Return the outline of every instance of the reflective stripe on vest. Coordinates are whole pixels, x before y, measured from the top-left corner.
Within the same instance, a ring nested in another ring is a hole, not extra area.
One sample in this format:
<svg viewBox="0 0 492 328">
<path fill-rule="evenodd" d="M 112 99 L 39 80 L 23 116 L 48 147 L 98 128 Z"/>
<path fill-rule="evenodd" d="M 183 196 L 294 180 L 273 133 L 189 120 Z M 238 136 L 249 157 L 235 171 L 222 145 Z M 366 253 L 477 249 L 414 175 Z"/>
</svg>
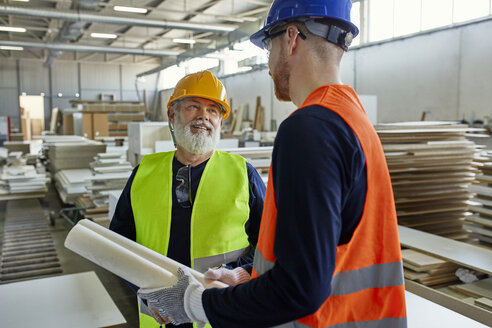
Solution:
<svg viewBox="0 0 492 328">
<path fill-rule="evenodd" d="M 370 321 L 366 321 L 350 322 L 338 324 L 330 326 L 322 327 L 325 328 L 407 328 L 407 323 L 406 318 L 382 318 L 384 319 Z M 296 322 L 289 322 L 289 323 L 272 327 L 273 328 L 309 328 L 310 326 L 305 325 L 299 322 L 295 321 Z"/>
<path fill-rule="evenodd" d="M 338 85 L 322 86 L 311 93 L 300 108 L 317 105 L 332 111 L 341 117 L 354 132 L 360 144 L 366 159 L 367 189 L 363 212 L 360 221 L 348 243 L 337 247 L 335 267 L 331 283 L 331 293 L 315 313 L 278 327 L 335 327 L 339 328 L 360 327 L 389 327 L 406 328 L 406 312 L 403 273 L 400 245 L 398 235 L 396 213 L 391 182 L 380 140 L 353 89 L 348 86 Z M 272 169 L 270 166 L 269 177 L 258 241 L 251 278 L 255 278 L 273 268 L 275 264 L 274 244 L 277 219 L 277 205 L 273 186 Z"/>
<path fill-rule="evenodd" d="M 197 258 L 194 261 L 194 269 L 200 272 L 205 272 L 208 268 L 217 267 L 223 264 L 229 263 L 235 261 L 241 256 L 245 254 L 248 248 L 243 248 L 241 249 L 222 254 L 207 257 Z"/>
<path fill-rule="evenodd" d="M 234 261 L 244 253 L 249 245 L 248 237 L 245 231 L 245 224 L 249 217 L 249 184 L 245 159 L 239 156 L 216 150 L 205 166 L 194 201 L 190 225 L 190 250 L 191 266 L 202 273 L 209 268 Z M 172 165 L 175 152 L 158 153 L 144 156 L 137 171 L 131 187 L 131 202 L 135 221 L 136 237 L 137 242 L 162 254 L 167 255 L 171 223 L 172 203 L 172 182 L 173 176 Z M 140 313 L 140 327 L 158 327 L 154 319 Z"/>
<path fill-rule="evenodd" d="M 402 262 L 393 262 L 391 263 L 377 264 L 356 270 L 346 271 L 339 272 L 339 273 L 332 277 L 330 296 L 348 295 L 365 289 L 398 286 L 403 284 L 404 280 L 402 274 Z M 258 274 L 263 274 L 273 268 L 274 263 L 265 260 L 260 251 L 256 248 L 253 267 Z"/>
</svg>

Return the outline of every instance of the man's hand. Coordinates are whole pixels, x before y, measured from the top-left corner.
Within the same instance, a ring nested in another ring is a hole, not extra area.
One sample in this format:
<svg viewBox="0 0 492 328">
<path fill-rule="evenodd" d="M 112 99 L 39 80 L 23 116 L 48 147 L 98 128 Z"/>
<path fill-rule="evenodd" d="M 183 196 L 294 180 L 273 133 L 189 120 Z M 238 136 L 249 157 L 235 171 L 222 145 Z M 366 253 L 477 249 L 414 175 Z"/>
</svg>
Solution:
<svg viewBox="0 0 492 328">
<path fill-rule="evenodd" d="M 159 313 L 159 310 L 156 308 L 148 307 L 148 310 L 149 312 L 157 322 L 161 325 L 163 325 L 171 323 L 171 322 L 170 318 L 162 318 Z"/>
<path fill-rule="evenodd" d="M 201 293 L 203 293 L 204 288 L 186 269 L 178 268 L 178 282 L 173 286 L 168 288 L 158 289 L 140 289 L 138 292 L 139 297 L 146 300 L 150 311 L 154 316 L 157 322 L 161 324 L 170 322 L 175 325 L 196 321 L 200 325 L 204 325 L 206 318 L 201 301 Z"/>
<path fill-rule="evenodd" d="M 247 271 L 240 267 L 231 270 L 222 267 L 217 269 L 209 268 L 204 274 L 205 278 L 213 280 L 217 280 L 222 282 L 230 286 L 235 286 L 241 284 L 250 280 L 250 276 Z"/>
</svg>

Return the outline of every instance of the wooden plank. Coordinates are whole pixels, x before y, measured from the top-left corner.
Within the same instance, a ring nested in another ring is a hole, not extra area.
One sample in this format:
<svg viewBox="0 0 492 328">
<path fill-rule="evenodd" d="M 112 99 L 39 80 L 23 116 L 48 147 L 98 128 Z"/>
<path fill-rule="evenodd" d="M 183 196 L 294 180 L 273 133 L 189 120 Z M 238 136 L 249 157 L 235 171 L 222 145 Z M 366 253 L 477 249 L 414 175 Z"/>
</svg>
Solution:
<svg viewBox="0 0 492 328">
<path fill-rule="evenodd" d="M 459 204 L 456 206 L 449 206 L 441 208 L 431 208 L 433 207 L 422 209 L 424 208 L 405 211 L 401 211 L 397 210 L 397 213 L 398 217 L 402 217 L 412 215 L 416 215 L 432 213 L 441 212 L 450 212 L 457 211 L 461 210 L 464 211 L 467 209 L 468 205 L 464 204 L 460 205 Z"/>
<path fill-rule="evenodd" d="M 484 186 L 485 185 L 470 185 L 471 186 L 469 188 L 470 192 L 480 194 L 478 195 L 483 195 L 488 197 L 492 197 L 492 188 Z"/>
<path fill-rule="evenodd" d="M 467 295 L 478 297 L 484 297 L 492 299 L 492 278 L 488 278 L 471 283 L 452 286 L 454 288 Z"/>
<path fill-rule="evenodd" d="M 479 216 L 472 215 L 466 217 L 466 221 L 469 221 L 475 223 L 480 224 L 486 227 L 491 228 L 492 228 L 492 219 L 479 217 Z"/>
<path fill-rule="evenodd" d="M 492 218 L 492 209 L 489 209 L 482 206 L 478 206 L 472 205 L 469 208 L 469 210 L 474 212 L 479 213 L 484 216 Z"/>
<path fill-rule="evenodd" d="M 476 305 L 482 307 L 487 310 L 492 311 L 492 300 L 488 298 L 482 297 L 483 298 L 476 299 L 475 302 Z"/>
<path fill-rule="evenodd" d="M 451 163 L 445 166 L 440 165 L 443 163 L 433 163 L 436 165 L 428 166 L 413 167 L 405 166 L 397 167 L 393 164 L 389 169 L 390 174 L 396 173 L 415 172 L 430 172 L 441 171 L 445 172 L 454 171 L 461 171 L 470 170 L 470 166 L 462 163 L 457 163 L 453 164 Z"/>
<path fill-rule="evenodd" d="M 434 195 L 419 197 L 403 198 L 399 198 L 394 201 L 398 205 L 408 203 L 419 202 L 439 200 L 448 199 L 468 199 L 472 197 L 469 192 L 465 191 L 461 191 L 463 192 L 457 192 L 443 193 L 438 195 Z"/>
<path fill-rule="evenodd" d="M 403 263 L 405 267 L 409 267 L 418 272 L 441 268 L 446 267 L 456 267 L 456 265 L 446 261 L 433 256 L 428 255 L 411 249 L 402 249 L 402 255 Z"/>
<path fill-rule="evenodd" d="M 487 249 L 442 237 L 431 234 L 406 227 L 399 226 L 399 231 L 400 241 L 402 246 L 418 250 L 430 255 L 468 267 L 488 274 L 492 274 L 492 250 Z"/>
<path fill-rule="evenodd" d="M 490 237 L 492 237 L 492 229 L 488 229 L 485 227 L 473 224 L 465 224 L 464 223 L 463 228 L 471 231 L 475 233 L 484 235 Z"/>
</svg>

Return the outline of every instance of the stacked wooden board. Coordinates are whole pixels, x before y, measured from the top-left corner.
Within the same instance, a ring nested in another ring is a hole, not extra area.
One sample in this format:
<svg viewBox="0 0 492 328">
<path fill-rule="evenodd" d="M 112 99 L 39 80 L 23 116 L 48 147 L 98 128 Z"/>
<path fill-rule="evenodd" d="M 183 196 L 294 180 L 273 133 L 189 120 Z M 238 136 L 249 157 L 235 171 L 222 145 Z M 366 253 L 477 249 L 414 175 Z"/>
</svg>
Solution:
<svg viewBox="0 0 492 328">
<path fill-rule="evenodd" d="M 382 142 L 392 182 L 399 224 L 450 238 L 461 240 L 468 238 L 468 233 L 462 228 L 472 194 L 467 189 L 475 178 L 476 170 L 473 165 L 473 161 L 476 151 L 476 147 L 474 143 L 466 139 L 466 132 L 481 129 L 472 129 L 465 125 L 451 122 L 408 122 L 401 123 L 377 125 L 376 129 Z"/>
<path fill-rule="evenodd" d="M 467 216 L 464 228 L 470 231 L 470 236 L 475 238 L 482 244 L 492 246 L 492 151 L 483 151 L 476 159 L 477 165 L 481 172 L 477 174 L 475 184 L 470 185 L 470 190 L 475 195 L 469 208 L 473 215 Z"/>
<path fill-rule="evenodd" d="M 492 249 L 464 242 L 451 239 L 405 227 L 399 226 L 399 236 L 402 247 L 411 249 L 431 256 L 444 261 L 453 263 L 461 268 L 457 270 L 456 275 L 460 276 L 463 281 L 472 281 L 470 277 L 485 282 L 458 283 L 443 287 L 439 285 L 433 285 L 429 288 L 423 284 L 411 280 L 406 277 L 405 284 L 406 290 L 426 298 L 430 300 L 483 323 L 489 326 L 492 321 L 492 311 L 475 303 L 475 299 L 470 299 L 470 296 L 464 295 L 461 290 L 479 290 L 475 287 L 467 288 L 471 284 L 480 287 L 480 290 L 487 294 L 477 294 L 476 299 L 487 297 L 492 291 L 491 278 L 485 278 L 492 275 Z M 469 270 L 470 275 L 463 275 L 457 271 L 464 269 Z M 405 263 L 405 255 L 403 255 L 403 260 L 404 266 L 408 266 Z M 482 299 L 478 302 L 486 303 L 488 301 Z M 421 265 L 426 263 L 419 260 Z"/>
<path fill-rule="evenodd" d="M 457 281 L 458 279 L 455 273 L 459 266 L 451 262 L 440 259 L 430 255 L 427 255 L 421 252 L 410 249 L 404 249 L 402 252 L 404 271 L 405 278 L 414 281 L 416 281 L 427 286 L 444 286 Z"/>
<path fill-rule="evenodd" d="M 99 153 L 105 152 L 106 148 L 106 145 L 100 142 L 93 141 L 82 137 L 74 136 L 54 136 L 50 137 L 43 137 L 44 142 L 43 147 L 44 155 L 47 160 L 47 166 L 52 174 L 54 174 L 58 171 L 64 169 L 73 169 L 88 168 L 94 157 Z"/>
</svg>

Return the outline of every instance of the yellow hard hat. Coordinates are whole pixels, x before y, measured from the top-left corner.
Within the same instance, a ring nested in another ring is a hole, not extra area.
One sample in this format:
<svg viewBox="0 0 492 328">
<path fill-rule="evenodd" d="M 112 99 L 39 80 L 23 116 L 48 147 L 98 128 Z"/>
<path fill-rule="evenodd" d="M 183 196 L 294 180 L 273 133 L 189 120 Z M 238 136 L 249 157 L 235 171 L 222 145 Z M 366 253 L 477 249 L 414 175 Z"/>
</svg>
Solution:
<svg viewBox="0 0 492 328">
<path fill-rule="evenodd" d="M 220 80 L 209 71 L 206 70 L 188 75 L 182 78 L 177 84 L 168 102 L 167 107 L 169 109 L 173 102 L 179 99 L 187 97 L 199 97 L 211 100 L 223 106 L 225 110 L 223 117 L 225 120 L 229 115 L 230 111 L 230 107 L 227 101 L 227 94 L 225 88 Z"/>
</svg>

